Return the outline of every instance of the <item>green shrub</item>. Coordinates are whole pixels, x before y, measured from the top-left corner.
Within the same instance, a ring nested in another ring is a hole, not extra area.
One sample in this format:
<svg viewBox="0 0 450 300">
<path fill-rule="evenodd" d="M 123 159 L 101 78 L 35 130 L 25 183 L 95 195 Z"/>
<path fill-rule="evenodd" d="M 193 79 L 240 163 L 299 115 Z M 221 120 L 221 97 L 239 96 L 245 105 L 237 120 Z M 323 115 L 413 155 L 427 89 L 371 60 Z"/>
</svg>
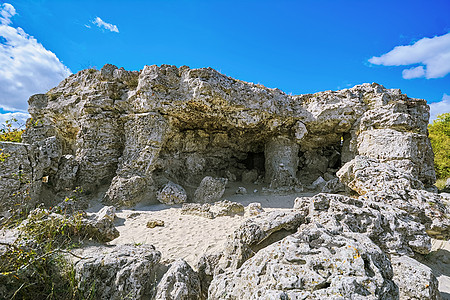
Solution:
<svg viewBox="0 0 450 300">
<path fill-rule="evenodd" d="M 0 289 L 0 299 L 82 299 L 78 290 L 73 265 L 67 259 L 67 255 L 75 255 L 68 250 L 79 245 L 80 240 L 86 237 L 82 227 L 83 214 L 79 213 L 68 215 L 61 213 L 54 213 L 45 209 L 36 209 L 29 214 L 27 219 L 19 227 L 19 236 L 15 242 L 10 244 L 0 242 L 6 249 L 0 252 L 0 283 L 5 289 Z"/>
<path fill-rule="evenodd" d="M 23 126 L 18 123 L 17 119 L 13 118 L 4 122 L 6 123 L 1 126 L 4 127 L 0 129 L 0 141 L 15 142 L 22 142 L 22 135 L 24 131 Z"/>
<path fill-rule="evenodd" d="M 444 179 L 450 177 L 450 113 L 446 113 L 438 115 L 437 119 L 433 121 L 433 123 L 428 125 L 429 136 L 433 150 L 434 154 L 435 171 L 436 171 L 437 178 Z"/>
</svg>

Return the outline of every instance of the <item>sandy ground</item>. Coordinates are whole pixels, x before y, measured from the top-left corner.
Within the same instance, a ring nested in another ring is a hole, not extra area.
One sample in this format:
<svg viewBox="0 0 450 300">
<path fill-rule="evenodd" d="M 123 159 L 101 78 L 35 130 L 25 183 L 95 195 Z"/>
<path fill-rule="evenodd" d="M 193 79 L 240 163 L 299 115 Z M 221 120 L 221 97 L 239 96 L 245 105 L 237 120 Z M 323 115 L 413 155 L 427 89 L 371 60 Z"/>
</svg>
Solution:
<svg viewBox="0 0 450 300">
<path fill-rule="evenodd" d="M 154 245 L 162 254 L 162 261 L 170 262 L 177 258 L 183 258 L 195 269 L 200 257 L 207 252 L 213 252 L 221 250 L 228 235 L 234 232 L 247 217 L 241 215 L 218 217 L 211 219 L 198 216 L 186 215 L 181 215 L 181 205 L 171 206 L 160 204 L 148 206 L 138 206 L 132 209 L 124 209 L 116 212 L 117 219 L 116 228 L 120 231 L 120 236 L 108 244 L 134 244 L 138 243 Z M 245 207 L 250 203 L 259 201 L 265 211 L 280 210 L 288 210 L 292 209 L 295 198 L 299 196 L 307 196 L 312 194 L 304 193 L 284 196 L 266 195 L 261 194 L 258 186 L 246 185 L 248 195 L 235 195 L 238 185 L 234 184 L 227 188 L 223 198 L 232 201 L 242 203 Z M 147 221 L 156 219 L 164 221 L 164 227 L 146 228 Z M 255 188 L 259 192 L 254 192 Z"/>
<path fill-rule="evenodd" d="M 112 245 L 125 244 L 151 244 L 162 253 L 162 262 L 169 263 L 178 258 L 183 258 L 195 269 L 197 269 L 197 262 L 204 253 L 220 251 L 228 236 L 236 230 L 247 217 L 239 215 L 232 217 L 218 217 L 214 219 L 210 219 L 198 216 L 186 215 L 181 215 L 181 205 L 169 206 L 162 204 L 137 206 L 131 209 L 117 210 L 116 228 L 120 231 L 120 237 L 108 243 Z M 223 199 L 241 203 L 246 207 L 249 203 L 260 202 L 265 211 L 282 210 L 288 210 L 292 209 L 295 198 L 301 196 L 312 196 L 314 193 L 301 193 L 283 196 L 277 195 L 265 195 L 261 193 L 261 186 L 251 185 L 245 185 L 249 194 L 243 195 L 234 194 L 238 186 L 245 186 L 238 183 L 232 183 L 227 187 Z M 432 252 L 419 260 L 430 267 L 439 281 L 439 289 L 444 300 L 450 300 L 450 241 L 433 240 Z M 0 230 L 0 240 L 11 242 L 15 234 L 9 231 Z M 147 222 L 154 219 L 165 221 L 163 227 L 147 228 Z M 104 206 L 98 203 L 90 208 L 88 212 L 96 212 Z"/>
<path fill-rule="evenodd" d="M 450 300 L 450 241 L 437 240 L 433 239 L 432 242 L 432 252 L 424 257 L 421 261 L 424 264 L 428 266 L 432 269 L 433 273 L 439 281 L 439 289 L 444 300 Z"/>
</svg>

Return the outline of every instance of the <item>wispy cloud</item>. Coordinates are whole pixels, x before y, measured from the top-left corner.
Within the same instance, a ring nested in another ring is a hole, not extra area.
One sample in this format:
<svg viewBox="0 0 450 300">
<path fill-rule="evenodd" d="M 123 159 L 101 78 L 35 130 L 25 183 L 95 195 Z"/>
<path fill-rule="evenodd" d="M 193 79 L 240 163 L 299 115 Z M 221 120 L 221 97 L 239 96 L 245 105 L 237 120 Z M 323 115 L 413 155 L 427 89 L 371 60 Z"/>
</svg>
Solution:
<svg viewBox="0 0 450 300">
<path fill-rule="evenodd" d="M 450 112 L 450 95 L 444 94 L 442 100 L 438 102 L 431 103 L 429 104 L 430 108 L 430 123 L 437 118 L 437 115 Z"/>
<path fill-rule="evenodd" d="M 97 25 L 98 27 L 103 28 L 112 32 L 120 33 L 117 26 L 110 23 L 104 22 L 100 17 L 96 17 L 93 21 L 91 21 L 92 23 Z M 86 26 L 89 28 L 91 27 Z"/>
<path fill-rule="evenodd" d="M 31 116 L 27 113 L 21 112 L 16 112 L 12 113 L 8 113 L 0 114 L 0 126 L 6 123 L 5 122 L 5 121 L 13 119 L 17 119 L 17 123 L 15 123 L 11 124 L 15 127 L 17 126 L 15 125 L 24 126 L 26 122 L 26 120 Z M 1 126 L 0 128 L 1 130 Z"/>
<path fill-rule="evenodd" d="M 433 78 L 440 78 L 445 76 L 450 73 L 450 33 L 440 36 L 436 36 L 432 38 L 423 38 L 411 45 L 403 46 L 398 46 L 389 52 L 378 57 L 373 57 L 369 59 L 370 63 L 378 65 L 391 66 L 395 66 L 420 64 L 420 66 L 404 70 L 402 74 L 405 79 L 424 77 L 428 79 Z"/>
<path fill-rule="evenodd" d="M 20 27 L 15 27 L 11 25 L 11 18 L 17 13 L 11 4 L 6 3 L 0 6 L 0 98 L 0 108 L 10 111 L 26 111 L 28 106 L 27 101 L 30 96 L 37 93 L 42 93 L 55 86 L 63 79 L 72 73 L 65 65 L 64 66 L 55 54 L 47 49 L 33 37 L 29 35 Z"/>
<path fill-rule="evenodd" d="M 15 15 L 16 13 L 15 9 L 12 5 L 8 3 L 3 3 L 5 4 L 0 5 L 0 24 L 4 25 L 8 25 L 11 24 L 11 17 Z"/>
</svg>

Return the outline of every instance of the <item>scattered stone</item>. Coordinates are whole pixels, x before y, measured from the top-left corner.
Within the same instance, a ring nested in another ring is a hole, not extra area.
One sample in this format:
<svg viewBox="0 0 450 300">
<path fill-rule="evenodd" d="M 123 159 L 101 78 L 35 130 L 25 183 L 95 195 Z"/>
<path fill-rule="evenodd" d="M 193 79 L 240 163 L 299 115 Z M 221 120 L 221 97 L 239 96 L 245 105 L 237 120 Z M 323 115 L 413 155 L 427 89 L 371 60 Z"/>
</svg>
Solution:
<svg viewBox="0 0 450 300">
<path fill-rule="evenodd" d="M 225 173 L 226 173 L 226 178 L 231 182 L 235 182 L 237 179 L 235 174 L 230 172 L 230 171 L 227 170 Z"/>
<path fill-rule="evenodd" d="M 155 300 L 192 300 L 201 299 L 201 285 L 200 280 L 197 274 L 185 260 L 179 259 L 172 263 L 168 271 L 164 275 L 158 285 Z"/>
<path fill-rule="evenodd" d="M 326 181 L 320 176 L 308 187 L 308 189 L 313 190 L 322 190 L 322 188 L 326 185 Z"/>
<path fill-rule="evenodd" d="M 129 219 L 133 219 L 141 215 L 142 214 L 138 212 L 134 212 L 127 215 L 128 220 Z"/>
<path fill-rule="evenodd" d="M 158 226 L 164 227 L 163 226 L 165 225 L 163 220 L 159 220 L 155 219 L 153 220 L 149 220 L 147 223 L 146 227 L 149 228 L 154 228 Z"/>
<path fill-rule="evenodd" d="M 217 201 L 222 197 L 225 191 L 225 188 L 228 181 L 226 178 L 215 178 L 208 176 L 201 181 L 200 186 L 196 189 L 194 197 L 196 202 L 201 203 L 209 203 Z"/>
<path fill-rule="evenodd" d="M 322 191 L 324 193 L 335 193 L 344 192 L 346 191 L 346 187 L 344 184 L 340 182 L 339 178 L 334 178 L 330 180 L 326 182 L 327 183 L 323 186 Z"/>
<path fill-rule="evenodd" d="M 187 195 L 185 189 L 181 186 L 172 182 L 168 182 L 168 183 L 164 185 L 164 186 L 160 192 L 158 192 L 157 197 L 158 201 L 164 204 L 170 205 L 184 203 L 187 199 Z"/>
<path fill-rule="evenodd" d="M 400 256 L 402 257 L 392 256 L 391 261 L 394 274 L 393 280 L 399 288 L 399 299 L 432 300 L 438 300 L 442 299 L 438 287 L 438 281 L 430 268 L 407 256 Z"/>
<path fill-rule="evenodd" d="M 85 231 L 88 232 L 88 235 L 93 237 L 97 240 L 103 242 L 108 242 L 120 236 L 119 231 L 115 227 L 114 222 L 116 209 L 112 206 L 104 206 L 97 214 L 92 214 L 89 218 L 82 221 L 82 226 L 85 227 Z"/>
<path fill-rule="evenodd" d="M 213 206 L 212 204 L 210 207 L 210 211 L 213 213 L 214 217 L 229 216 L 239 215 L 243 215 L 244 213 L 244 207 L 242 204 L 234 202 L 227 200 L 222 200 L 224 201 L 215 202 Z"/>
<path fill-rule="evenodd" d="M 256 216 L 264 212 L 264 210 L 261 205 L 261 203 L 256 202 L 254 203 L 250 203 L 245 209 L 245 216 L 249 217 Z"/>
<path fill-rule="evenodd" d="M 242 182 L 245 183 L 254 183 L 258 178 L 258 171 L 255 169 L 251 169 L 253 170 L 247 170 L 242 173 Z"/>
<path fill-rule="evenodd" d="M 181 214 L 184 215 L 191 215 L 203 217 L 207 218 L 212 219 L 214 218 L 214 214 L 210 211 L 211 205 L 212 204 L 206 203 L 202 204 L 198 203 L 184 203 L 182 206 L 181 210 Z"/>
<path fill-rule="evenodd" d="M 244 187 L 238 187 L 238 188 L 235 193 L 238 194 L 242 195 L 246 195 L 247 193 L 247 189 Z"/>
<path fill-rule="evenodd" d="M 194 215 L 208 218 L 212 219 L 218 217 L 225 216 L 244 215 L 244 207 L 241 203 L 232 202 L 228 200 L 222 200 L 224 201 L 215 202 L 214 204 L 206 203 L 202 204 L 196 203 L 184 203 L 181 210 L 181 214 L 185 215 L 189 214 L 190 215 Z"/>
</svg>

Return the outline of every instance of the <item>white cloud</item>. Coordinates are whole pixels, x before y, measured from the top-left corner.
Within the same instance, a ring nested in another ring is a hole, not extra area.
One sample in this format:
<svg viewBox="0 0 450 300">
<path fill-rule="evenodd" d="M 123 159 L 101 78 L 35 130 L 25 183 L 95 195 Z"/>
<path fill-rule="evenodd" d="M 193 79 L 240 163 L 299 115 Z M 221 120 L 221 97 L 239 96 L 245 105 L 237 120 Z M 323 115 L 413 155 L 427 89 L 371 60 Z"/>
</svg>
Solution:
<svg viewBox="0 0 450 300">
<path fill-rule="evenodd" d="M 450 112 L 450 95 L 444 94 L 442 100 L 438 102 L 431 103 L 429 104 L 430 108 L 430 123 L 437 118 L 437 115 Z"/>
<path fill-rule="evenodd" d="M 15 8 L 12 5 L 8 3 L 4 3 L 3 5 L 0 5 L 0 24 L 5 25 L 9 25 L 11 22 L 10 18 L 16 14 Z"/>
<path fill-rule="evenodd" d="M 421 66 L 412 68 L 403 70 L 402 73 L 402 77 L 405 79 L 410 79 L 423 77 L 425 74 L 425 69 Z"/>
<path fill-rule="evenodd" d="M 403 46 L 398 46 L 389 52 L 378 57 L 373 57 L 369 59 L 370 63 L 378 65 L 394 66 L 420 64 L 422 65 L 423 73 L 418 67 L 404 70 L 403 75 L 405 79 L 424 77 L 428 79 L 433 78 L 440 78 L 445 76 L 450 73 L 450 33 L 440 36 L 436 36 L 432 38 L 423 38 L 411 45 Z"/>
<path fill-rule="evenodd" d="M 28 106 L 27 101 L 30 96 L 37 93 L 43 93 L 55 86 L 63 79 L 70 75 L 71 71 L 65 66 L 60 61 L 55 54 L 47 49 L 33 37 L 24 32 L 23 28 L 17 27 L 9 26 L 11 17 L 15 14 L 15 9 L 9 4 L 5 3 L 0 9 L 0 14 L 2 17 L 0 27 L 0 108 L 10 111 L 26 111 Z"/>
<path fill-rule="evenodd" d="M 16 127 L 20 126 L 24 128 L 25 126 L 26 120 L 31 116 L 27 113 L 19 112 L 16 112 L 12 113 L 8 113 L 0 114 L 0 130 L 7 120 L 16 119 L 17 121 L 17 123 L 13 123 L 13 126 Z"/>
<path fill-rule="evenodd" d="M 97 25 L 98 27 L 106 29 L 112 32 L 116 32 L 119 33 L 118 27 L 117 26 L 103 21 L 101 18 L 97 17 L 92 21 L 91 21 L 92 23 Z"/>
</svg>

